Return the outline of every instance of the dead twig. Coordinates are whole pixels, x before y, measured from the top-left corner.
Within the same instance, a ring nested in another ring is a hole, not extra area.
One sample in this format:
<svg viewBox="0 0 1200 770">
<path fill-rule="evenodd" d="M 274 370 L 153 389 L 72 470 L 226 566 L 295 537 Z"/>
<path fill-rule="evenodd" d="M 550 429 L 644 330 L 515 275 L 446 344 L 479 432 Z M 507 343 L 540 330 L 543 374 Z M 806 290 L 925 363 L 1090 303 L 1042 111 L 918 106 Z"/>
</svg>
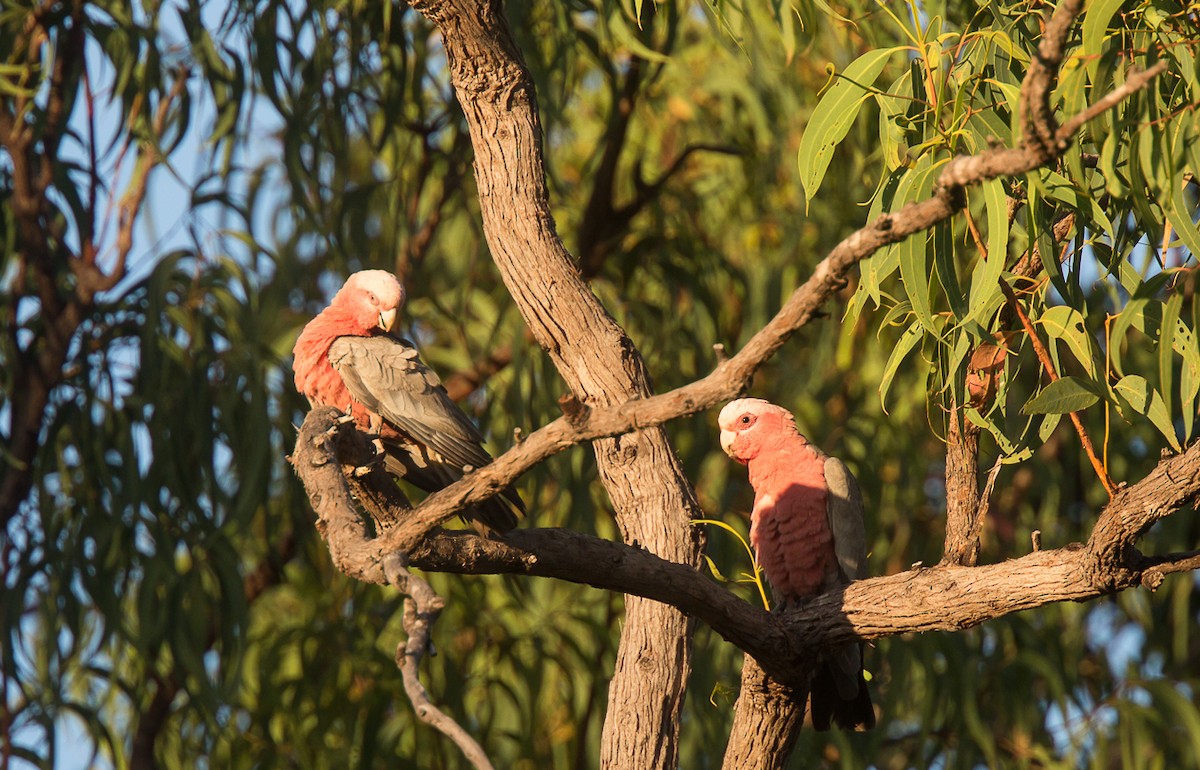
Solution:
<svg viewBox="0 0 1200 770">
<path fill-rule="evenodd" d="M 427 581 L 409 571 L 403 554 L 391 553 L 384 559 L 383 568 L 389 583 L 408 595 L 404 601 L 403 624 L 408 638 L 397 647 L 396 663 L 402 672 L 405 690 L 418 717 L 451 739 L 477 770 L 494 770 L 493 766 L 480 744 L 456 721 L 433 704 L 419 678 L 420 661 L 431 647 L 431 630 L 445 604 L 444 599 L 435 593 Z"/>
</svg>

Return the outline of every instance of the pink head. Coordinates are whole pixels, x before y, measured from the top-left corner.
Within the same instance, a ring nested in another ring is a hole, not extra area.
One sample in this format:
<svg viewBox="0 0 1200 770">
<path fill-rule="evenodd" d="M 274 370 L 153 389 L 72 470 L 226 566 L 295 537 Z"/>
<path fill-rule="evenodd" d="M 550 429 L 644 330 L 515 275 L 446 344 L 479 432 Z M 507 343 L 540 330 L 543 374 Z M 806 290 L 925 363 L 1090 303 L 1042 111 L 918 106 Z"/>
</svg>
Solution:
<svg viewBox="0 0 1200 770">
<path fill-rule="evenodd" d="M 794 441 L 798 438 L 802 443 L 808 443 L 797 431 L 793 416 L 788 410 L 762 399 L 752 398 L 742 398 L 729 403 L 721 411 L 718 420 L 722 449 L 732 458 L 744 464 L 749 463 L 764 451 L 769 451 L 783 441 Z"/>
<path fill-rule="evenodd" d="M 364 270 L 352 274 L 333 298 L 331 305 L 349 314 L 351 320 L 365 332 L 377 327 L 389 332 L 395 322 L 398 310 L 405 300 L 404 288 L 393 274 L 382 270 Z"/>
</svg>

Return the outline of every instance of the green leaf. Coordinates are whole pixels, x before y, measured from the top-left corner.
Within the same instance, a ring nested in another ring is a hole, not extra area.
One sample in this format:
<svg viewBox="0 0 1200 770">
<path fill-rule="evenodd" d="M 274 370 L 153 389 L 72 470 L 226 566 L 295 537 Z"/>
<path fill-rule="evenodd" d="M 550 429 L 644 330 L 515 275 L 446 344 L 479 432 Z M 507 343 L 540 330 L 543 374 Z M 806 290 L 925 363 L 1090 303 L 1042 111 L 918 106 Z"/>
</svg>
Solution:
<svg viewBox="0 0 1200 770">
<path fill-rule="evenodd" d="M 956 322 L 966 316 L 967 306 L 958 277 L 955 261 L 955 241 L 951 226 L 946 223 L 941 223 L 934 227 L 932 242 L 935 264 L 939 281 L 949 303 Z"/>
<path fill-rule="evenodd" d="M 901 337 L 891 354 L 886 364 L 879 388 L 880 402 L 886 413 L 886 398 L 892 382 L 899 367 L 902 362 L 922 338 L 922 324 L 917 320 L 911 324 Z"/>
<path fill-rule="evenodd" d="M 706 563 L 713 577 L 720 582 L 730 582 L 721 572 L 713 560 L 705 553 L 704 558 Z"/>
<path fill-rule="evenodd" d="M 1107 37 L 1107 31 L 1112 17 L 1122 6 L 1124 0 L 1094 0 L 1086 10 L 1081 27 L 1082 31 L 1082 53 L 1085 59 L 1089 78 L 1094 81 L 1096 77 L 1104 42 Z"/>
<path fill-rule="evenodd" d="M 1093 405 L 1101 399 L 1102 392 L 1096 383 L 1074 377 L 1064 377 L 1049 384 L 1025 404 L 1021 411 L 1026 414 L 1062 414 L 1079 411 Z"/>
<path fill-rule="evenodd" d="M 1162 396 L 1167 414 L 1173 414 L 1174 388 L 1174 362 L 1173 347 L 1183 301 L 1183 293 L 1176 292 L 1170 296 L 1164 306 L 1161 327 L 1161 336 L 1158 342 L 1159 372 L 1159 390 Z"/>
<path fill-rule="evenodd" d="M 896 245 L 902 282 L 915 314 L 929 333 L 940 338 L 941 328 L 934 320 L 930 293 L 930 274 L 927 244 L 930 236 L 928 232 L 920 232 L 912 235 Z M 905 178 L 897 192 L 896 207 L 912 201 L 924 199 L 929 194 L 938 165 L 932 163 L 929 156 L 924 156 L 913 171 Z"/>
<path fill-rule="evenodd" d="M 1059 254 L 1052 235 L 1052 221 L 1055 210 L 1053 204 L 1046 199 L 1046 191 L 1043 185 L 1039 183 L 1037 175 L 1030 175 L 1031 183 L 1028 193 L 1029 233 L 1031 241 L 1037 244 L 1039 257 L 1044 267 L 1046 276 L 1050 279 L 1056 291 L 1064 298 L 1069 298 L 1074 295 L 1062 274 L 1062 268 L 1059 262 Z"/>
<path fill-rule="evenodd" d="M 810 119 L 801 139 L 798 154 L 800 180 L 806 196 L 806 205 L 814 199 L 830 163 L 835 148 L 847 135 L 863 104 L 872 94 L 866 89 L 872 85 L 883 69 L 891 55 L 903 47 L 893 47 L 869 51 L 850 64 L 834 81 L 819 102 Z"/>
<path fill-rule="evenodd" d="M 1007 201 L 1002 182 L 996 178 L 983 184 L 982 189 L 987 219 L 987 256 L 979 261 L 972 272 L 968 304 L 970 309 L 967 319 L 983 324 L 1003 299 L 999 284 L 1007 256 L 1009 235 L 1009 226 L 1007 210 Z"/>
<path fill-rule="evenodd" d="M 1130 417 L 1124 407 L 1131 408 L 1135 413 L 1146 415 L 1177 452 L 1181 448 L 1161 394 L 1151 389 L 1145 378 L 1139 375 L 1126 375 L 1112 389 L 1117 398 L 1118 408 L 1126 419 Z"/>
<path fill-rule="evenodd" d="M 1082 314 L 1074 308 L 1066 306 L 1055 306 L 1044 311 L 1037 321 L 1051 337 L 1064 340 L 1068 345 L 1077 359 L 1094 378 L 1097 373 L 1097 367 L 1093 350 L 1093 341 L 1086 328 L 1085 320 Z"/>
<path fill-rule="evenodd" d="M 1124 376 L 1124 372 L 1120 354 L 1121 344 L 1128 329 L 1131 325 L 1140 330 L 1144 330 L 1145 326 L 1144 314 L 1148 303 L 1147 299 L 1139 297 L 1133 297 L 1126 305 L 1111 325 L 1109 341 L 1109 353 L 1113 368 L 1119 375 Z"/>
<path fill-rule="evenodd" d="M 972 424 L 989 431 L 1001 452 L 1002 456 L 1002 464 L 1012 464 L 1020 462 L 1032 456 L 1033 449 L 1012 440 L 996 422 L 988 417 L 983 415 L 976 408 L 972 407 L 965 410 L 965 415 Z"/>
<path fill-rule="evenodd" d="M 1185 198 L 1185 190 L 1187 186 L 1184 176 L 1181 172 L 1172 176 L 1168 183 L 1168 189 L 1161 195 L 1166 199 L 1164 209 L 1169 221 L 1184 244 L 1193 255 L 1200 255 L 1200 230 L 1193 219 L 1194 207 Z M 1187 153 L 1187 147 L 1193 147 L 1200 142 L 1200 130 L 1196 126 L 1185 123 L 1175 129 L 1174 143 L 1171 148 L 1171 162 L 1175 165 L 1181 164 Z"/>
</svg>

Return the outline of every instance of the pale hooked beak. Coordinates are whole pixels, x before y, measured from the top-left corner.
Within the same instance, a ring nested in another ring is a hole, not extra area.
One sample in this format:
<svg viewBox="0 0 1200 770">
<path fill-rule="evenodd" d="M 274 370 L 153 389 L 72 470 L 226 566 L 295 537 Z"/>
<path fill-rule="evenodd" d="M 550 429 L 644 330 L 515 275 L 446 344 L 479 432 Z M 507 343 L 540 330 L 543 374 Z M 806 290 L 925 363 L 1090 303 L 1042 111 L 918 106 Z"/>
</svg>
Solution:
<svg viewBox="0 0 1200 770">
<path fill-rule="evenodd" d="M 395 322 L 398 310 L 395 308 L 381 311 L 379 315 L 378 325 L 386 332 L 390 332 Z"/>
<path fill-rule="evenodd" d="M 734 459 L 738 459 L 734 454 L 732 450 L 732 445 L 737 435 L 735 432 L 728 430 L 721 430 L 720 435 L 720 444 L 723 451 L 729 456 Z"/>
</svg>

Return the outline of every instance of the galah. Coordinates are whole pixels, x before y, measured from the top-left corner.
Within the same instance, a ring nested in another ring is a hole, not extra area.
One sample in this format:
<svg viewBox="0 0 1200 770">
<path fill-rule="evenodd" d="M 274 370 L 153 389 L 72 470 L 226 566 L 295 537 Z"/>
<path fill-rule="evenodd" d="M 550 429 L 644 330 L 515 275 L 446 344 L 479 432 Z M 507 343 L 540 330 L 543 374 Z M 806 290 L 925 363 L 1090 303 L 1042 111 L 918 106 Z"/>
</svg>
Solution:
<svg viewBox="0 0 1200 770">
<path fill-rule="evenodd" d="M 406 294 L 395 276 L 383 270 L 364 270 L 351 275 L 326 308 L 304 327 L 294 347 L 295 386 L 315 406 L 333 406 L 350 415 L 361 430 L 377 436 L 385 452 L 385 469 L 430 493 L 461 479 L 465 472 L 492 462 L 478 429 L 449 397 L 436 374 L 420 360 L 418 351 L 409 341 L 389 335 Z M 505 531 L 515 526 L 525 505 L 512 487 L 463 514 L 492 530 Z"/>
<path fill-rule="evenodd" d="M 755 493 L 749 537 L 757 558 L 779 604 L 787 605 L 866 576 L 866 554 L 862 499 L 856 481 L 842 461 L 826 455 L 798 432 L 791 412 L 761 399 L 745 398 L 728 403 L 719 414 L 720 446 L 730 457 L 748 466 L 749 479 Z M 831 720 L 842 729 L 864 730 L 875 726 L 875 716 L 863 673 L 861 644 L 851 643 L 834 650 L 819 664 L 813 676 L 809 704 L 815 729 L 828 730 Z"/>
</svg>

